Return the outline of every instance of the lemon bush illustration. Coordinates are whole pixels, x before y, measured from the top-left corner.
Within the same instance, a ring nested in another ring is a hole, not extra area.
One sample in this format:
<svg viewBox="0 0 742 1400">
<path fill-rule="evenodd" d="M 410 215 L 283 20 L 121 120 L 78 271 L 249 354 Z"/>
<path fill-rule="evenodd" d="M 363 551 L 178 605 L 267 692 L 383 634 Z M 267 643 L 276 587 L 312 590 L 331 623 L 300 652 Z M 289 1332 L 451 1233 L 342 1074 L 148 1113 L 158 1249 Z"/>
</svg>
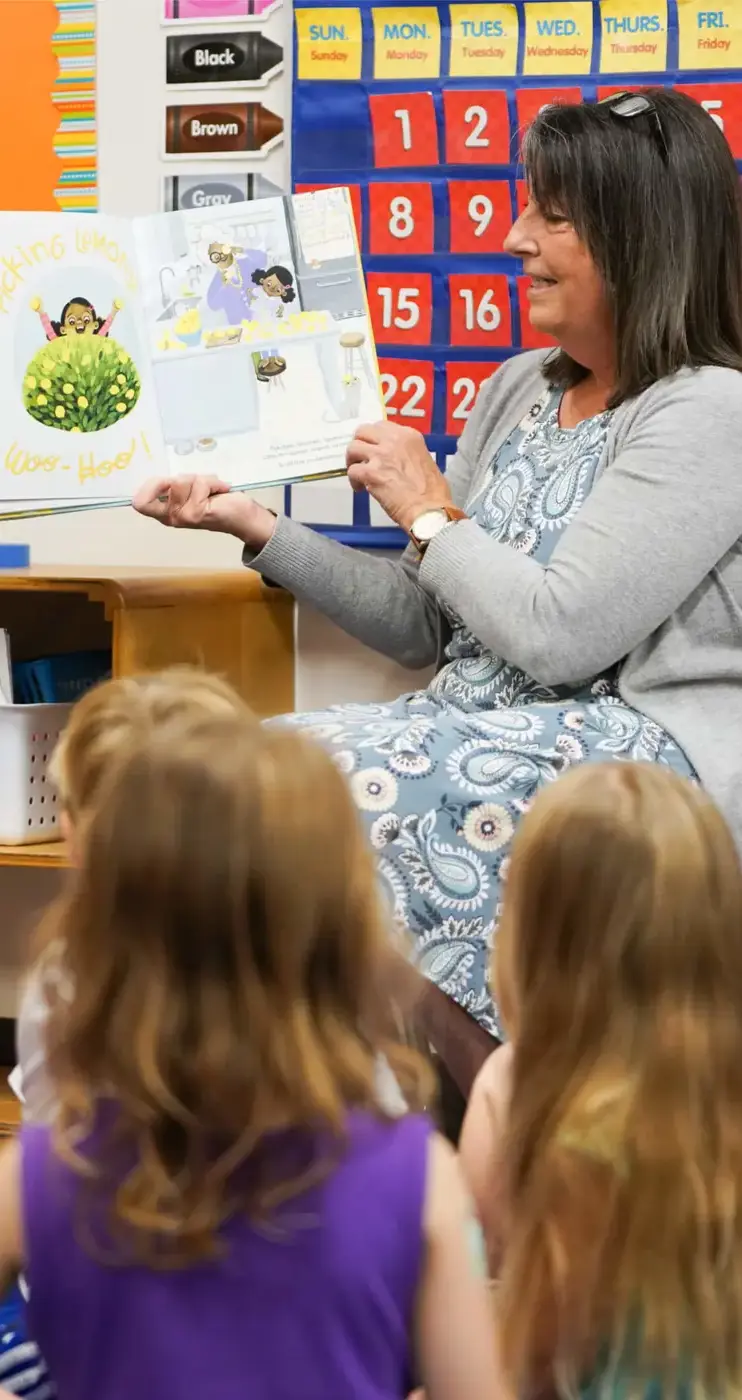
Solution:
<svg viewBox="0 0 742 1400">
<path fill-rule="evenodd" d="M 65 431 L 89 433 L 102 430 L 121 420 L 136 406 L 141 390 L 140 377 L 130 355 L 113 339 L 81 335 L 77 340 L 62 336 L 44 346 L 31 360 L 23 380 L 23 401 L 27 412 L 40 423 Z"/>
</svg>

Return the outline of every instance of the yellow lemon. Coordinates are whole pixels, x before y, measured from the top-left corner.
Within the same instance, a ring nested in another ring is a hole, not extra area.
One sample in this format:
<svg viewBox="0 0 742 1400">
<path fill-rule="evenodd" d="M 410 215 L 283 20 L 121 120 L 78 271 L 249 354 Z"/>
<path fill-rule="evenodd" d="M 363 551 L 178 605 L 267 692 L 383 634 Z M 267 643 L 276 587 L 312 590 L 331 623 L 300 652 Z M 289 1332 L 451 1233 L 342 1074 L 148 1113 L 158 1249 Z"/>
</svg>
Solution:
<svg viewBox="0 0 742 1400">
<path fill-rule="evenodd" d="M 43 394 L 39 394 L 37 397 L 36 402 L 38 406 L 45 406 L 48 401 L 47 397 Z"/>
<path fill-rule="evenodd" d="M 113 396 L 119 394 L 119 388 L 118 384 L 114 383 L 109 388 L 109 393 Z"/>
<path fill-rule="evenodd" d="M 82 395 L 77 398 L 77 406 L 82 409 L 89 407 L 89 402 L 86 396 Z"/>
<path fill-rule="evenodd" d="M 74 387 L 70 382 L 63 384 L 63 392 L 67 395 L 71 395 L 74 391 Z"/>
<path fill-rule="evenodd" d="M 127 404 L 121 402 L 116 405 L 116 410 L 118 413 L 122 413 L 126 412 Z"/>
<path fill-rule="evenodd" d="M 79 433 L 82 431 L 80 427 L 79 426 L 75 426 L 70 429 L 71 433 Z"/>
<path fill-rule="evenodd" d="M 25 387 L 30 390 L 35 389 L 37 382 L 34 376 L 28 376 L 25 381 Z"/>
<path fill-rule="evenodd" d="M 41 389 L 47 391 L 51 389 L 51 381 L 47 378 L 45 378 L 40 381 L 40 385 Z"/>
<path fill-rule="evenodd" d="M 125 394 L 125 398 L 128 400 L 132 400 L 135 396 L 135 391 L 132 389 L 128 389 Z"/>
<path fill-rule="evenodd" d="M 122 374 L 117 375 L 117 383 L 122 386 L 126 384 L 126 377 Z"/>
<path fill-rule="evenodd" d="M 59 419 L 64 418 L 65 414 L 65 409 L 62 405 L 58 405 L 55 409 L 55 416 Z"/>
</svg>

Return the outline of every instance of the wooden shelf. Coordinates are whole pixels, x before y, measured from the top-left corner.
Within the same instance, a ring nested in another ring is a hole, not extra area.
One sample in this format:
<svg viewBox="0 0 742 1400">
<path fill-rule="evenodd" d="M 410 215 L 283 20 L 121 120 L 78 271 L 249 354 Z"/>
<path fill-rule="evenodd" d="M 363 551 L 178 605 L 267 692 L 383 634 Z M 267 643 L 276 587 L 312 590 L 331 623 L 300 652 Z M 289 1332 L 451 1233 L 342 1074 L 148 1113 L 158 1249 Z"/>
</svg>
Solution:
<svg viewBox="0 0 742 1400">
<path fill-rule="evenodd" d="M 0 569 L 0 628 L 8 629 L 15 661 L 83 650 L 110 651 L 112 675 L 119 677 L 181 665 L 195 666 L 227 678 L 261 719 L 294 709 L 293 600 L 287 593 L 265 584 L 257 574 L 241 567 L 207 572 L 185 569 L 121 567 L 103 568 L 47 565 L 18 570 Z M 53 870 L 69 864 L 62 841 L 13 846 L 0 844 L 0 867 L 20 866 Z"/>
<path fill-rule="evenodd" d="M 0 866 L 20 866 L 50 869 L 63 869 L 69 864 L 65 843 L 61 841 L 44 843 L 21 845 L 0 845 Z"/>
</svg>

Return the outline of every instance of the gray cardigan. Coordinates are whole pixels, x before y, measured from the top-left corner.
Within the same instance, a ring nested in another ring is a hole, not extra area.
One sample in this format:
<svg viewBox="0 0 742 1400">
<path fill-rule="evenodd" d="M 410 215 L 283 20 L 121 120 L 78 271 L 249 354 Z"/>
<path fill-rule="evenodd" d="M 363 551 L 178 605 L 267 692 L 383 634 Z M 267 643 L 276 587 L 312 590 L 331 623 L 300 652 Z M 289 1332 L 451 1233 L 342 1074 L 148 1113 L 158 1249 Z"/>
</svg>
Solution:
<svg viewBox="0 0 742 1400">
<path fill-rule="evenodd" d="M 574 685 L 623 660 L 619 685 L 623 700 L 663 726 L 680 744 L 726 815 L 742 851 L 742 377 L 736 371 L 707 367 L 665 379 L 614 411 L 596 485 L 545 565 L 489 537 L 473 520 L 458 523 L 434 538 L 420 564 L 412 546 L 396 562 L 343 547 L 282 516 L 270 542 L 257 556 L 246 550 L 244 562 L 309 602 L 362 642 L 410 667 L 424 667 L 439 659 L 448 634 L 437 600 L 449 604 L 484 645 L 546 685 Z M 463 508 L 482 487 L 497 449 L 543 390 L 542 352 L 528 352 L 506 362 L 483 386 L 447 475 L 454 502 Z"/>
</svg>

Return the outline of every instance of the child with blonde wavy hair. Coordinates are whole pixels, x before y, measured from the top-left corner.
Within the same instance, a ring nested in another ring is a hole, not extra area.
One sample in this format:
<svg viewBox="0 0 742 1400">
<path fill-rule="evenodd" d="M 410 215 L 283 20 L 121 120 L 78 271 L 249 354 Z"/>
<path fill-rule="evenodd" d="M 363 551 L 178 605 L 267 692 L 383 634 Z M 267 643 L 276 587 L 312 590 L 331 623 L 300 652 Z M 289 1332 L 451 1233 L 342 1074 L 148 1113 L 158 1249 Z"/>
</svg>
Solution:
<svg viewBox="0 0 742 1400">
<path fill-rule="evenodd" d="M 538 796 L 515 838 L 493 969 L 510 1042 L 492 1055 L 477 1081 L 462 1135 L 461 1158 L 486 1228 L 491 1273 L 495 1276 L 499 1340 L 505 1387 L 513 1394 L 658 1395 L 739 1396 L 742 1391 L 742 876 L 737 852 L 722 816 L 703 792 L 656 765 L 617 763 L 582 767 Z"/>
<path fill-rule="evenodd" d="M 414 1106 L 428 1093 L 427 1070 L 414 1053 L 386 1040 L 383 993 L 390 947 L 372 862 L 346 782 L 324 751 L 302 737 L 225 715 L 163 730 L 123 747 L 78 835 L 77 866 L 48 923 L 65 989 L 51 988 L 47 1038 L 48 1070 L 59 1107 L 54 1125 L 29 1125 L 0 1158 L 0 1268 L 24 1262 L 30 1282 L 30 1322 L 63 1400 L 190 1400 L 194 1396 L 260 1400 L 404 1400 L 418 1366 L 430 1400 L 490 1400 L 494 1379 L 493 1339 L 486 1286 L 471 1260 L 468 1204 L 454 1156 L 421 1115 L 391 1116 L 378 1103 L 375 1064 L 383 1051 Z"/>
<path fill-rule="evenodd" d="M 210 716 L 237 714 L 245 724 L 257 725 L 257 721 L 239 695 L 220 677 L 186 666 L 107 681 L 87 692 L 75 706 L 53 756 L 50 773 L 60 800 L 60 824 L 74 862 L 81 827 L 93 807 L 101 785 L 124 744 L 153 734 L 174 720 L 186 724 Z M 25 1121 L 42 1121 L 53 1114 L 55 1105 L 45 1068 L 44 1032 L 48 1014 L 48 994 L 50 986 L 58 983 L 58 948 L 49 945 L 32 970 L 21 1001 L 17 1025 L 18 1066 L 12 1081 L 21 1099 Z"/>
</svg>

